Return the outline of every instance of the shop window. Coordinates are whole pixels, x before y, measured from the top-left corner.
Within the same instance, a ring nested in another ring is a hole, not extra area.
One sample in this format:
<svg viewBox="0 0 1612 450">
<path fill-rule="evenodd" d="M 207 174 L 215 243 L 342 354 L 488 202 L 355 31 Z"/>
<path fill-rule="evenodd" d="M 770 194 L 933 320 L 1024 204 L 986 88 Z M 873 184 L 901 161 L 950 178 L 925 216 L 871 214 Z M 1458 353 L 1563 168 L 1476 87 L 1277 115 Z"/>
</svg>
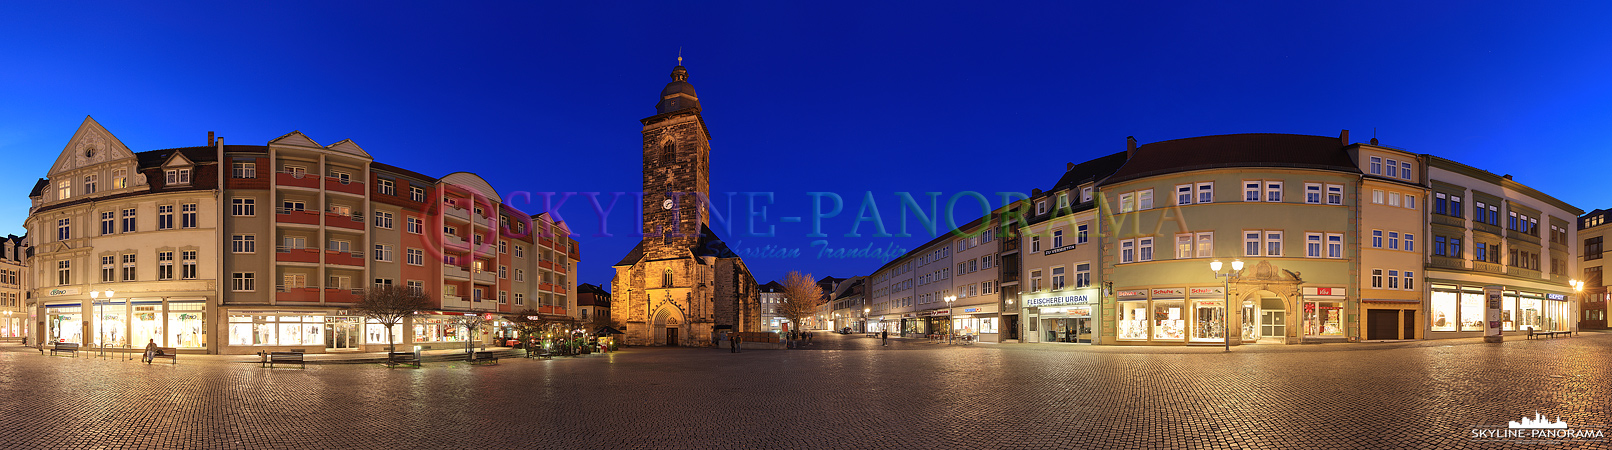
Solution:
<svg viewBox="0 0 1612 450">
<path fill-rule="evenodd" d="M 1117 339 L 1138 340 L 1146 340 L 1148 335 L 1148 310 L 1146 301 L 1123 301 L 1117 303 Z"/>
<path fill-rule="evenodd" d="M 1179 300 L 1154 301 L 1153 312 L 1153 338 L 1161 340 L 1181 340 L 1185 338 L 1185 331 L 1184 302 Z"/>
</svg>

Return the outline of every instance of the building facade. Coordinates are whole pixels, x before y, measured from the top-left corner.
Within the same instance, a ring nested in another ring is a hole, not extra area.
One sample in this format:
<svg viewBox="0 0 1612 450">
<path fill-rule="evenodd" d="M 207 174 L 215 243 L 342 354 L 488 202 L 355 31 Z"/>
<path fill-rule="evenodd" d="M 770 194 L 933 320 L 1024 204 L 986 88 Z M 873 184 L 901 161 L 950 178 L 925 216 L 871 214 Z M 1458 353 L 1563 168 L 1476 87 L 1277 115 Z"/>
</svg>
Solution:
<svg viewBox="0 0 1612 450">
<path fill-rule="evenodd" d="M 657 114 L 641 120 L 643 176 L 642 241 L 615 265 L 613 319 L 625 326 L 627 345 L 682 346 L 711 346 L 714 330 L 761 331 L 761 321 L 758 286 L 745 263 L 709 228 L 710 158 L 710 135 L 701 116 L 701 107 L 694 88 L 687 82 L 687 70 L 679 64 L 658 99 Z"/>
<path fill-rule="evenodd" d="M 1019 301 L 1024 319 L 1020 335 L 1023 342 L 1100 343 L 1105 324 L 1097 318 L 1101 316 L 1102 257 L 1102 237 L 1105 225 L 1097 213 L 1096 183 L 1114 172 L 1126 161 L 1125 154 L 1121 152 L 1078 164 L 1067 164 L 1065 174 L 1047 192 L 1034 191 L 1019 210 L 1023 212 L 1023 225 L 1012 235 L 1020 236 L 1024 276 Z M 1129 258 L 1138 258 L 1135 247 L 1128 247 Z M 1151 258 L 1150 254 L 1139 257 Z"/>
<path fill-rule="evenodd" d="M 27 256 L 30 250 L 26 237 L 10 235 L 0 241 L 0 342 L 21 342 L 27 335 L 31 322 L 30 318 L 32 311 L 29 306 L 32 302 L 32 294 L 27 285 L 29 279 L 26 268 Z"/>
<path fill-rule="evenodd" d="M 396 326 L 391 341 L 429 348 L 454 348 L 490 335 L 472 336 L 452 325 L 453 315 L 490 314 L 501 327 L 500 313 L 530 313 L 570 319 L 578 250 L 564 224 L 524 214 L 499 202 L 500 196 L 481 178 L 465 171 L 436 178 L 377 162 L 351 139 L 324 146 L 295 131 L 260 145 L 228 145 L 209 134 L 209 146 L 133 152 L 93 119 L 86 119 L 30 196 L 34 203 L 26 227 L 45 233 L 28 263 L 50 265 L 51 271 L 35 271 L 36 336 L 43 341 L 138 348 L 148 342 L 189 351 L 240 354 L 266 350 L 375 351 L 387 345 L 384 326 L 368 322 L 351 308 L 369 285 L 393 285 L 413 288 L 428 296 L 435 309 Z"/>
<path fill-rule="evenodd" d="M 789 320 L 780 313 L 783 299 L 783 286 L 775 280 L 759 286 L 759 300 L 761 307 L 761 318 L 763 327 L 762 331 L 779 332 L 783 331 L 785 325 Z"/>
<path fill-rule="evenodd" d="M 1605 248 L 1612 226 L 1608 226 L 1608 219 L 1612 219 L 1612 210 L 1598 209 L 1582 215 L 1577 221 L 1578 239 L 1580 246 L 1580 279 L 1584 285 L 1581 292 L 1578 292 L 1582 307 L 1580 327 L 1586 329 L 1604 329 L 1608 327 L 1607 321 L 1609 297 L 1604 277 L 1604 268 L 1606 267 Z"/>
<path fill-rule="evenodd" d="M 610 293 L 600 286 L 589 284 L 578 284 L 577 289 L 577 300 L 578 320 L 588 326 L 591 331 L 603 326 L 609 326 L 611 318 L 610 313 Z"/>
</svg>

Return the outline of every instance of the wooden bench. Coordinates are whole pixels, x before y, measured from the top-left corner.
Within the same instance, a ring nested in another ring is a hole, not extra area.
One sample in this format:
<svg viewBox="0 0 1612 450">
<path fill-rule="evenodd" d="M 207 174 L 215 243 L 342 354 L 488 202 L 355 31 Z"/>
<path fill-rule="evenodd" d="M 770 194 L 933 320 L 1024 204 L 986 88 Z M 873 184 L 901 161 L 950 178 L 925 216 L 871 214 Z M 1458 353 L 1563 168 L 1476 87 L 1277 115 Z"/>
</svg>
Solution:
<svg viewBox="0 0 1612 450">
<path fill-rule="evenodd" d="M 171 364 L 177 364 L 176 354 L 177 356 L 177 348 L 163 348 L 159 347 L 154 355 L 145 362 L 149 365 L 155 358 L 167 358 L 171 360 Z"/>
<path fill-rule="evenodd" d="M 1554 338 L 1557 336 L 1570 336 L 1572 331 L 1536 331 L 1528 328 L 1527 333 L 1527 339 L 1533 339 L 1536 337 L 1545 337 Z"/>
<path fill-rule="evenodd" d="M 59 342 L 54 344 L 50 350 L 50 354 L 54 357 L 58 352 L 72 353 L 75 358 L 76 354 L 80 347 L 80 344 L 74 343 L 63 343 Z"/>
<path fill-rule="evenodd" d="M 417 368 L 421 367 L 420 359 L 415 353 L 409 352 L 389 352 L 387 358 L 386 365 L 389 367 L 395 367 L 401 365 L 408 365 Z"/>
<path fill-rule="evenodd" d="M 467 360 L 470 364 L 497 364 L 498 360 L 497 356 L 490 352 L 471 352 Z"/>
<path fill-rule="evenodd" d="M 301 352 L 259 352 L 263 357 L 261 364 L 266 364 L 269 368 L 273 368 L 275 364 L 279 363 L 286 364 L 295 363 L 305 370 L 305 354 Z"/>
</svg>

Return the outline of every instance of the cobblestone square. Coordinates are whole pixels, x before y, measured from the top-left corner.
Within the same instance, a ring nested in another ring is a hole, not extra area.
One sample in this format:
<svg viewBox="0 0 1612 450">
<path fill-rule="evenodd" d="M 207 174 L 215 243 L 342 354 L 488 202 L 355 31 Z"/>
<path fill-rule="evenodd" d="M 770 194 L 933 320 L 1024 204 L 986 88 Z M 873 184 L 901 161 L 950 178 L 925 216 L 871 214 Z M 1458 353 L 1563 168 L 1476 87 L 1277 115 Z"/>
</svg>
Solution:
<svg viewBox="0 0 1612 450">
<path fill-rule="evenodd" d="M 25 448 L 851 448 L 1612 448 L 1612 442 L 1537 443 L 1473 441 L 1470 429 L 1499 426 L 1536 412 L 1583 430 L 1612 426 L 1612 333 L 1551 340 L 1511 340 L 1495 346 L 1464 340 L 1310 346 L 1246 346 L 1225 354 L 1215 347 L 1134 348 L 1043 344 L 949 346 L 921 340 L 892 340 L 888 348 L 865 336 L 822 334 L 806 350 L 751 350 L 736 354 L 712 348 L 634 348 L 615 353 L 548 360 L 507 359 L 495 366 L 470 366 L 461 362 L 428 362 L 423 369 L 388 369 L 372 364 L 310 364 L 307 369 L 264 369 L 239 357 L 181 355 L 178 365 L 144 364 L 119 359 L 51 357 L 17 346 L 0 353 L 1 448 Z"/>
</svg>

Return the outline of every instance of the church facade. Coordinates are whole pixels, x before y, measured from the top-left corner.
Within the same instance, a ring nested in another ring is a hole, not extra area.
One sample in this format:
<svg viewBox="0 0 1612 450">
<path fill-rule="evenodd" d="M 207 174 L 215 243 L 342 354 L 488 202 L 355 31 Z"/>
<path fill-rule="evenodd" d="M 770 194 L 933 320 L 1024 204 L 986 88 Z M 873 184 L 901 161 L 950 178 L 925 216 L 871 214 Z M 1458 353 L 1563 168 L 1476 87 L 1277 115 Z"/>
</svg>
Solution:
<svg viewBox="0 0 1612 450">
<path fill-rule="evenodd" d="M 713 331 L 761 331 L 759 288 L 747 265 L 709 228 L 710 138 L 694 88 L 687 81 L 687 70 L 679 63 L 660 97 L 655 115 L 642 120 L 643 201 L 642 238 L 639 244 L 614 267 L 612 321 L 625 326 L 627 345 L 676 346 L 712 346 Z"/>
</svg>

